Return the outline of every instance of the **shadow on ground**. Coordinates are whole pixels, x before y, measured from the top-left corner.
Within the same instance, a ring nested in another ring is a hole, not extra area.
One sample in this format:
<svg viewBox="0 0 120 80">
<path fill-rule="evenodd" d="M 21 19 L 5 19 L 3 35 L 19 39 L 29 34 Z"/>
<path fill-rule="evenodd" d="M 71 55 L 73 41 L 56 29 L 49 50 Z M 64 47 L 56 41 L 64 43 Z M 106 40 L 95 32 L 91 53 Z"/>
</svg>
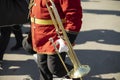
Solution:
<svg viewBox="0 0 120 80">
<path fill-rule="evenodd" d="M 75 50 L 76 53 L 78 58 L 79 58 L 79 59 L 81 63 L 81 64 L 85 65 L 89 65 L 91 68 L 91 70 L 89 74 L 84 77 L 84 80 L 116 80 L 115 78 L 116 74 L 117 74 L 119 73 L 120 75 L 120 64 L 119 66 L 120 62 L 119 64 L 120 60 L 120 52 L 111 51 L 95 50 Z M 110 76 L 108 77 L 102 77 L 103 75 L 106 76 Z M 118 76 L 118 79 L 120 79 L 120 76 Z M 95 76 L 95 75 L 100 75 L 96 77 Z"/>
<path fill-rule="evenodd" d="M 117 32 L 113 30 L 109 30 L 99 29 L 100 30 L 95 30 L 85 31 L 81 31 L 78 35 L 77 39 L 76 40 L 76 44 L 83 44 L 88 41 L 94 41 L 98 43 L 105 44 L 118 45 L 120 45 L 120 32 Z"/>
<path fill-rule="evenodd" d="M 34 61 L 34 60 L 29 59 L 25 61 L 21 61 L 15 60 L 17 61 L 13 60 L 15 61 L 9 60 L 4 60 L 3 63 L 3 67 L 2 65 L 3 70 L 0 70 L 0 74 L 1 76 L 5 76 L 6 75 L 7 76 L 16 75 L 20 76 L 25 75 L 29 75 L 32 79 L 33 80 L 38 80 L 39 76 L 39 74 L 37 66 L 35 62 Z M 6 64 L 8 65 L 5 65 Z"/>
</svg>

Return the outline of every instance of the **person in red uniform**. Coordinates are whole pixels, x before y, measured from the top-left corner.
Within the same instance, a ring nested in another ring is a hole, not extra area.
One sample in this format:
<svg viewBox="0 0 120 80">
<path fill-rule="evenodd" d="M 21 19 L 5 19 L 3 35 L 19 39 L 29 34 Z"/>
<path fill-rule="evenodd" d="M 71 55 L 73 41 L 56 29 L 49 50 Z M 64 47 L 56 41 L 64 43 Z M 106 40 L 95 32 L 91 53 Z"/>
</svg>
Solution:
<svg viewBox="0 0 120 80">
<path fill-rule="evenodd" d="M 55 40 L 54 41 L 58 40 L 58 36 L 56 32 L 56 30 L 52 22 L 50 15 L 46 6 L 46 0 L 34 0 L 34 4 L 32 8 L 31 9 L 31 14 L 30 12 L 31 20 L 31 25 L 32 43 L 33 48 L 37 53 L 38 65 L 40 73 L 40 80 L 53 80 L 53 74 L 58 76 L 61 77 L 65 75 L 67 73 L 63 73 L 64 71 L 63 66 L 58 56 L 55 51 L 54 47 L 53 46 L 49 40 L 51 37 Z M 61 19 L 65 19 L 64 27 L 67 34 L 71 43 L 75 43 L 74 42 L 81 28 L 82 22 L 82 12 L 81 1 L 79 0 L 53 0 L 55 4 Z M 63 60 L 65 60 L 65 56 L 66 54 L 67 53 L 64 52 L 60 53 L 63 58 Z"/>
</svg>

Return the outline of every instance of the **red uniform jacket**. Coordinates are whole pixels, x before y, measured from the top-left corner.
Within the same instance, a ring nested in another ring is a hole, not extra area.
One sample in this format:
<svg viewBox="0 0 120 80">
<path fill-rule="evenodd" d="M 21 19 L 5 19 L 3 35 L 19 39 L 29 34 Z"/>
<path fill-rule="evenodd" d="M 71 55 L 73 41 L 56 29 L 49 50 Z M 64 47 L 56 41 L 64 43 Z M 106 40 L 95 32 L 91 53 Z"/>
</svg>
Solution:
<svg viewBox="0 0 120 80">
<path fill-rule="evenodd" d="M 82 11 L 81 4 L 80 0 L 54 0 L 54 2 L 58 11 L 59 15 L 60 15 L 61 19 L 65 19 L 66 21 L 64 25 L 65 30 L 71 33 L 76 34 L 79 32 L 81 27 L 82 21 L 81 22 L 82 16 Z M 54 41 L 58 39 L 58 35 L 56 34 L 56 30 L 54 26 L 55 25 L 45 25 L 41 23 L 42 24 L 38 24 L 38 23 L 34 21 L 34 23 L 32 20 L 31 24 L 32 38 L 32 42 L 33 48 L 37 53 L 44 54 L 51 54 L 55 53 L 55 50 L 53 46 L 49 40 L 50 36 L 51 37 L 55 40 Z M 51 20 L 48 10 L 46 6 L 46 0 L 34 0 L 34 4 L 31 11 L 31 17 L 35 19 L 46 20 Z"/>
</svg>

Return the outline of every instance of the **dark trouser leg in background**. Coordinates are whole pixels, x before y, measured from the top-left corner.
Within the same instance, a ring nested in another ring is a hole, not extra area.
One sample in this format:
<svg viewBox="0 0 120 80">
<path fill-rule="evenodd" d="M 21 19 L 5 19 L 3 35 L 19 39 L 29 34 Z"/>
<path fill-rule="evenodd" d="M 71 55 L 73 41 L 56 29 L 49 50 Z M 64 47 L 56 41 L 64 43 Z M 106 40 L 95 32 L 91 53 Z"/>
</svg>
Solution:
<svg viewBox="0 0 120 80">
<path fill-rule="evenodd" d="M 14 33 L 16 41 L 16 45 L 11 48 L 11 50 L 16 50 L 20 48 L 21 46 L 22 48 L 22 42 L 23 38 L 21 26 L 20 25 L 16 25 L 11 27 L 12 29 L 13 34 Z"/>
<path fill-rule="evenodd" d="M 17 40 L 17 45 L 22 45 L 23 35 L 22 34 L 22 30 L 20 25 L 16 25 L 11 28 L 13 28 L 12 32 L 15 34 L 16 42 Z"/>
<path fill-rule="evenodd" d="M 8 45 L 10 38 L 11 31 L 11 27 L 1 27 L 0 30 L 1 33 L 0 38 L 0 60 L 3 60 L 3 56 Z"/>
</svg>

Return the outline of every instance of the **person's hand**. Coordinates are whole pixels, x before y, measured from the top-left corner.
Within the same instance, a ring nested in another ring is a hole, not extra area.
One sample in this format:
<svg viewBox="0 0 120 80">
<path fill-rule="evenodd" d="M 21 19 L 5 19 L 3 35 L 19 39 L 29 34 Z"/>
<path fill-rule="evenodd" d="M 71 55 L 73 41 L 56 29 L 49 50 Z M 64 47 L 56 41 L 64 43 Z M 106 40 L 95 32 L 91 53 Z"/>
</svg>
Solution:
<svg viewBox="0 0 120 80">
<path fill-rule="evenodd" d="M 68 52 L 68 46 L 66 45 L 64 40 L 60 38 L 60 39 L 57 40 L 56 43 L 59 44 L 59 48 L 58 51 L 59 49 L 59 53 L 64 52 Z"/>
</svg>

